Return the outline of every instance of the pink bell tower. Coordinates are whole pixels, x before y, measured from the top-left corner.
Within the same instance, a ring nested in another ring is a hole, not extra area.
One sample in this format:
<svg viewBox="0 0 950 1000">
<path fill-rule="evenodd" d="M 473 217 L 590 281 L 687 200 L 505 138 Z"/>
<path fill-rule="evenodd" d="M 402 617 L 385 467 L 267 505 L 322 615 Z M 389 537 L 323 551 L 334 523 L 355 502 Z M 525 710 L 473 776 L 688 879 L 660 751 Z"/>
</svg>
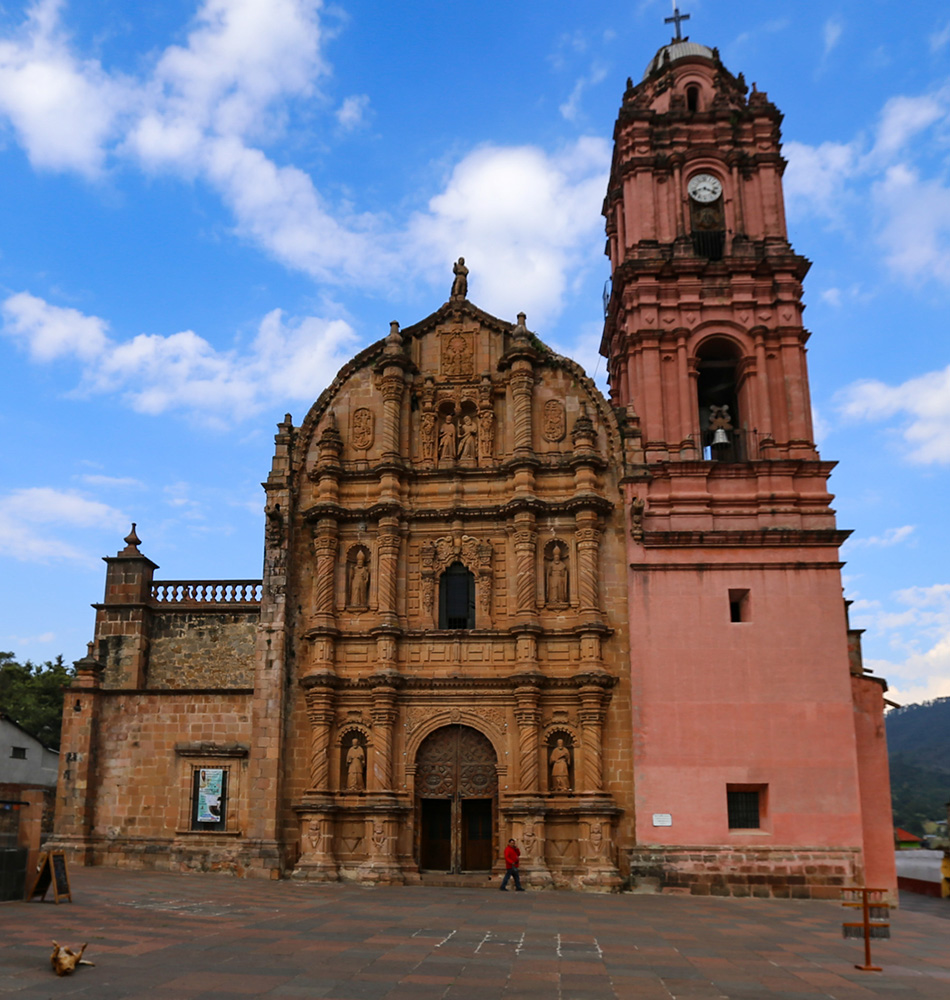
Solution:
<svg viewBox="0 0 950 1000">
<path fill-rule="evenodd" d="M 883 717 L 885 683 L 865 673 L 847 624 L 838 550 L 848 533 L 837 529 L 827 484 L 834 463 L 821 460 L 814 443 L 807 374 L 801 286 L 810 264 L 789 245 L 784 210 L 779 111 L 764 94 L 724 68 L 717 51 L 682 38 L 677 10 L 675 40 L 659 49 L 638 85 L 629 81 L 615 127 L 613 163 L 604 208 L 612 281 L 601 351 L 607 357 L 612 401 L 626 415 L 629 590 L 637 843 L 628 856 L 633 880 L 703 894 L 833 896 L 841 883 L 895 887 Z"/>
</svg>

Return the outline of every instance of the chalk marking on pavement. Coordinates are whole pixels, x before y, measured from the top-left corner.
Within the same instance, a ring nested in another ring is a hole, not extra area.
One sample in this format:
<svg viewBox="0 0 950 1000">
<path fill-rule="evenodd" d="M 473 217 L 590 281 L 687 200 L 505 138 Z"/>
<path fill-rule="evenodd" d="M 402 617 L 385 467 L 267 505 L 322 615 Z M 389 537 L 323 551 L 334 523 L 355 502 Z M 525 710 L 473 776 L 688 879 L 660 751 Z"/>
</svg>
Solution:
<svg viewBox="0 0 950 1000">
<path fill-rule="evenodd" d="M 477 954 L 480 952 L 482 947 L 491 937 L 492 932 L 488 930 L 476 948 L 474 953 Z"/>
</svg>

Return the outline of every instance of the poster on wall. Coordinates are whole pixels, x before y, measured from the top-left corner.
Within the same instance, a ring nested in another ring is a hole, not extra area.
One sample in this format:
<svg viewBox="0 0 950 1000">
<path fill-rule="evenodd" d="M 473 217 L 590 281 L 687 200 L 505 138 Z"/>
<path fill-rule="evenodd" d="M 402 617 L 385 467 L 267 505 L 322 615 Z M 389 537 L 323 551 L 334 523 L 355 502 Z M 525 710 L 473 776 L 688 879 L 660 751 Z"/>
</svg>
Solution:
<svg viewBox="0 0 950 1000">
<path fill-rule="evenodd" d="M 224 776 L 224 770 L 220 768 L 202 768 L 199 772 L 199 780 L 197 802 L 197 822 L 202 823 L 218 823 L 222 820 L 221 809 Z"/>
</svg>

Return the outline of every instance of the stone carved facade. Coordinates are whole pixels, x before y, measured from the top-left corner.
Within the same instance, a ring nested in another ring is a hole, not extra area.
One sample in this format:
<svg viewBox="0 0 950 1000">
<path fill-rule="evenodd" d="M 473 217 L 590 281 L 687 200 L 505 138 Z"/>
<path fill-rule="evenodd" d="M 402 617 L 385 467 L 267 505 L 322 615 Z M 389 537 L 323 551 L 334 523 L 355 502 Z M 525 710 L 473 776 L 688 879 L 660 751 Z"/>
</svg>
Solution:
<svg viewBox="0 0 950 1000">
<path fill-rule="evenodd" d="M 618 503 L 621 439 L 615 416 L 591 383 L 572 363 L 549 352 L 527 331 L 526 316 L 507 324 L 456 298 L 414 327 L 391 334 L 345 368 L 299 428 L 291 478 L 300 484 L 295 523 L 314 539 L 312 552 L 293 559 L 291 590 L 315 595 L 302 611 L 296 654 L 298 693 L 289 706 L 294 731 L 306 733 L 311 749 L 306 773 L 287 772 L 288 817 L 298 816 L 302 853 L 293 866 L 296 878 L 413 881 L 427 870 L 497 869 L 508 837 L 526 838 L 525 879 L 533 886 L 572 885 L 606 891 L 620 884 L 616 867 L 586 864 L 592 823 L 611 843 L 624 842 L 632 815 L 629 763 L 629 669 L 622 651 L 625 620 L 621 570 L 625 523 Z M 363 409 L 374 414 L 375 440 L 367 450 L 354 440 L 334 448 L 333 428 Z M 556 730 L 569 762 L 563 763 L 542 727 L 544 719 L 564 721 Z M 462 619 L 443 613 L 453 587 L 461 587 Z M 579 420 L 583 440 L 580 448 L 567 433 Z M 366 739 L 356 734 L 355 718 L 369 719 Z M 367 582 L 358 588 L 357 554 Z M 331 557 L 341 561 L 339 574 L 328 569 Z M 365 753 L 365 788 L 358 788 Z"/>
</svg>

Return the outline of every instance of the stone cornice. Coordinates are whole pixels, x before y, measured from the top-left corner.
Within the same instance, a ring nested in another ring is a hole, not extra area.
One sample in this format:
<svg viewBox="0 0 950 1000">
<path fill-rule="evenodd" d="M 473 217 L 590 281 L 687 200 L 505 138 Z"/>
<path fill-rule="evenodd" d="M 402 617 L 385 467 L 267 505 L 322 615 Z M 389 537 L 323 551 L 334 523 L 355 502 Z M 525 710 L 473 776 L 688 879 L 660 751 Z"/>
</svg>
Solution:
<svg viewBox="0 0 950 1000">
<path fill-rule="evenodd" d="M 690 531 L 645 531 L 642 543 L 645 548 L 727 547 L 786 547 L 791 546 L 839 548 L 852 532 L 848 530 L 821 529 L 765 528 L 767 529 Z"/>
<path fill-rule="evenodd" d="M 407 694 L 423 695 L 428 693 L 434 695 L 449 691 L 459 694 L 474 694 L 494 691 L 509 692 L 524 685 L 524 674 L 515 674 L 507 677 L 425 677 L 402 674 L 401 690 Z M 619 683 L 620 678 L 605 671 L 590 671 L 571 676 L 554 676 L 538 674 L 534 684 L 541 689 L 558 691 L 573 690 L 593 684 L 609 691 Z M 373 677 L 339 678 L 338 691 L 370 691 L 376 684 Z"/>
</svg>

